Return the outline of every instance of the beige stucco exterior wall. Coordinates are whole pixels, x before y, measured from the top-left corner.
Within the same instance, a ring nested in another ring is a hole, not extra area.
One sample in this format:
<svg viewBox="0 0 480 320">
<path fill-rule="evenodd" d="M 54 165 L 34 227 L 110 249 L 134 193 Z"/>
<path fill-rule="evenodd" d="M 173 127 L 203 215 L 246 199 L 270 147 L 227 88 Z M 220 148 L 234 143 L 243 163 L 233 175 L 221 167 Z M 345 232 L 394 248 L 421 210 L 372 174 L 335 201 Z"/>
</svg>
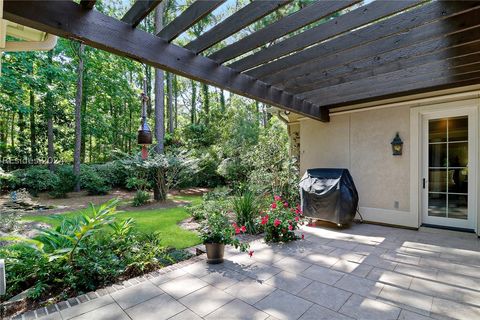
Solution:
<svg viewBox="0 0 480 320">
<path fill-rule="evenodd" d="M 383 109 L 332 116 L 330 123 L 321 123 L 317 121 L 305 119 L 301 121 L 301 168 L 302 174 L 306 169 L 315 167 L 348 168 L 353 176 L 360 198 L 360 207 L 378 208 L 382 209 L 408 211 L 410 198 L 409 171 L 409 107 L 401 107 L 390 109 Z M 402 156 L 393 156 L 390 142 L 398 131 L 404 143 L 404 151 Z"/>
<path fill-rule="evenodd" d="M 422 112 L 426 112 L 463 107 L 470 105 L 476 106 L 480 113 L 480 87 L 461 87 L 454 91 L 431 92 L 430 96 L 426 94 L 404 97 L 397 101 L 380 101 L 366 105 L 346 106 L 332 110 L 330 123 L 324 123 L 296 115 L 289 120 L 300 125 L 300 169 L 302 176 L 306 169 L 320 167 L 349 169 L 354 179 L 360 198 L 359 208 L 365 220 L 370 221 L 417 228 L 421 225 L 423 206 L 421 181 L 422 175 Z M 402 156 L 393 156 L 390 143 L 398 131 L 404 143 Z M 480 201 L 473 204 L 477 225 L 476 231 L 480 236 Z M 474 143 L 480 151 L 480 139 L 475 138 Z M 480 186 L 473 192 L 480 194 Z M 472 178 L 476 185 L 479 184 L 478 179 Z M 480 169 L 480 164 L 477 160 L 476 164 Z M 480 123 L 476 124 L 480 129 Z"/>
</svg>

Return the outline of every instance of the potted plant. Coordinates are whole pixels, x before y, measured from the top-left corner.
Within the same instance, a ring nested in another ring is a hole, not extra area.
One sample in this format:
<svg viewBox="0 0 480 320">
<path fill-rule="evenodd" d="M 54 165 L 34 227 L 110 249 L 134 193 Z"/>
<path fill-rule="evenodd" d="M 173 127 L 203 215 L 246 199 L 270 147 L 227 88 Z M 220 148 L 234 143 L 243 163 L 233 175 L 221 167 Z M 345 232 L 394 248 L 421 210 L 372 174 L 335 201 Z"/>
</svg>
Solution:
<svg viewBox="0 0 480 320">
<path fill-rule="evenodd" d="M 247 252 L 249 245 L 240 241 L 236 236 L 236 235 L 246 231 L 246 227 L 241 225 L 241 227 L 234 223 L 230 224 L 227 216 L 220 212 L 214 212 L 209 214 L 202 224 L 202 227 L 200 233 L 201 238 L 206 247 L 207 257 L 207 263 L 216 264 L 223 262 L 224 251 L 225 245 L 231 245 L 243 252 Z M 250 250 L 249 254 L 250 256 L 254 253 Z"/>
</svg>

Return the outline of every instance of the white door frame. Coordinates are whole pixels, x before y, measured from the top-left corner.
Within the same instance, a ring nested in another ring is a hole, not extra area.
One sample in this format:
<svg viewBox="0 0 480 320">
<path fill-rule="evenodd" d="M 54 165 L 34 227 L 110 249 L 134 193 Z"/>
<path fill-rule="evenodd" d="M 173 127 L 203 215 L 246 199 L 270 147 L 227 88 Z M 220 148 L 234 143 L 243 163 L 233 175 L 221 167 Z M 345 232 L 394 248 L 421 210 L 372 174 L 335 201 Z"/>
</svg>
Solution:
<svg viewBox="0 0 480 320">
<path fill-rule="evenodd" d="M 479 222 L 478 215 L 478 203 L 477 199 L 479 195 L 478 180 L 477 176 L 479 141 L 478 136 L 478 130 L 479 124 L 478 113 L 479 99 L 466 100 L 451 102 L 412 108 L 410 114 L 410 124 L 411 134 L 410 138 L 411 148 L 410 165 L 411 169 L 410 174 L 410 207 L 412 211 L 418 217 L 418 226 L 422 225 L 423 207 L 425 199 L 423 199 L 423 187 L 422 185 L 424 157 L 425 157 L 423 145 L 424 135 L 424 118 L 434 115 L 441 114 L 457 114 L 460 112 L 464 112 L 469 115 L 469 140 L 473 141 L 469 145 L 469 154 L 474 158 L 468 162 L 473 164 L 469 168 L 469 191 L 473 196 L 469 196 L 469 209 L 474 213 L 472 219 L 472 226 L 475 231 L 479 230 L 477 223 Z"/>
</svg>

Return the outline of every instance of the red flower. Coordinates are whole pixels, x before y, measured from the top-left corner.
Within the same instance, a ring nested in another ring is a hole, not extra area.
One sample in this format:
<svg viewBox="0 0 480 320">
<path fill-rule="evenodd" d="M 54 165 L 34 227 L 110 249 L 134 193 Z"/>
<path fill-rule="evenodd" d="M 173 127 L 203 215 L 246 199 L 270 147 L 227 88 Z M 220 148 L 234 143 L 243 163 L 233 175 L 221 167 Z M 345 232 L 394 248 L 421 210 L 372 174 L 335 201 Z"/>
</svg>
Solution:
<svg viewBox="0 0 480 320">
<path fill-rule="evenodd" d="M 277 204 L 276 203 L 272 203 L 271 206 L 272 209 L 276 209 L 277 208 Z"/>
<path fill-rule="evenodd" d="M 299 221 L 299 217 L 297 215 L 295 218 L 295 221 L 299 222 L 297 221 Z"/>
<path fill-rule="evenodd" d="M 281 222 L 277 217 L 274 222 L 274 226 L 277 227 L 281 224 Z"/>
<path fill-rule="evenodd" d="M 242 232 L 246 232 L 247 231 L 246 226 L 242 226 L 240 229 Z"/>
<path fill-rule="evenodd" d="M 262 217 L 261 222 L 262 225 L 264 225 L 268 223 L 269 217 L 268 215 L 264 215 L 266 216 Z"/>
<path fill-rule="evenodd" d="M 240 229 L 236 223 L 233 223 L 232 226 L 233 226 L 235 230 L 235 234 L 239 234 L 241 229 Z"/>
<path fill-rule="evenodd" d="M 288 228 L 290 231 L 293 230 L 293 226 L 291 225 L 289 225 Z"/>
<path fill-rule="evenodd" d="M 298 215 L 302 212 L 297 208 L 296 210 L 295 208 L 295 214 Z"/>
<path fill-rule="evenodd" d="M 288 202 L 284 202 L 283 206 L 285 207 L 283 208 L 288 208 L 289 205 Z"/>
<path fill-rule="evenodd" d="M 253 250 L 250 250 L 248 253 L 250 257 L 252 257 L 254 252 Z"/>
<path fill-rule="evenodd" d="M 302 241 L 303 240 L 304 240 L 305 237 L 303 233 L 301 236 Z"/>
<path fill-rule="evenodd" d="M 281 197 L 277 195 L 275 195 L 274 198 L 275 201 L 280 201 L 281 199 Z"/>
</svg>

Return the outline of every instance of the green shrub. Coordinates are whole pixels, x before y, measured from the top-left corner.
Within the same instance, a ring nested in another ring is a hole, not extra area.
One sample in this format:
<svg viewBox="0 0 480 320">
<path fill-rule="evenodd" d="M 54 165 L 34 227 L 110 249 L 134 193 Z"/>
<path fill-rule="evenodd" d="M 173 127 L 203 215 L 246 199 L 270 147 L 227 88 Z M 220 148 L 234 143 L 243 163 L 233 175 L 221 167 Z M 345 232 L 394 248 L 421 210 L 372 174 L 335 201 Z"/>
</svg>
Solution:
<svg viewBox="0 0 480 320">
<path fill-rule="evenodd" d="M 99 175 L 101 177 L 112 187 L 118 187 L 122 188 L 126 186 L 128 174 L 124 169 L 124 168 L 120 161 L 114 160 L 116 161 L 111 161 L 103 164 L 93 165 L 91 166 Z"/>
<path fill-rule="evenodd" d="M 257 198 L 253 192 L 249 190 L 246 190 L 240 195 L 233 198 L 232 202 L 234 211 L 236 215 L 236 221 L 238 225 L 245 225 L 248 233 L 253 234 L 258 233 L 257 221 L 256 221 L 259 215 L 259 206 Z"/>
<path fill-rule="evenodd" d="M 95 170 L 90 167 L 86 166 L 81 166 L 80 181 L 81 189 L 87 190 L 89 195 L 102 195 L 107 194 L 110 189 L 110 186 L 106 180 L 98 174 Z"/>
<path fill-rule="evenodd" d="M 192 216 L 196 221 L 204 220 L 210 213 L 218 211 L 227 212 L 231 210 L 231 203 L 228 198 L 224 198 L 226 199 L 210 200 L 203 201 L 199 204 L 194 206 L 188 206 L 186 209 Z"/>
<path fill-rule="evenodd" d="M 138 207 L 146 204 L 150 198 L 150 194 L 146 191 L 141 190 L 137 190 L 133 199 L 132 204 L 133 206 Z"/>
<path fill-rule="evenodd" d="M 68 192 L 73 192 L 76 182 L 76 178 L 73 172 L 73 166 L 60 166 L 56 168 L 56 173 L 59 178 L 53 189 L 50 193 L 51 196 L 57 198 L 66 198 Z"/>
<path fill-rule="evenodd" d="M 11 172 L 15 177 L 15 188 L 26 188 L 33 196 L 37 196 L 39 192 L 52 191 L 59 182 L 59 177 L 54 173 L 43 167 L 38 166 L 34 166 L 27 169 L 18 170 Z"/>
</svg>

